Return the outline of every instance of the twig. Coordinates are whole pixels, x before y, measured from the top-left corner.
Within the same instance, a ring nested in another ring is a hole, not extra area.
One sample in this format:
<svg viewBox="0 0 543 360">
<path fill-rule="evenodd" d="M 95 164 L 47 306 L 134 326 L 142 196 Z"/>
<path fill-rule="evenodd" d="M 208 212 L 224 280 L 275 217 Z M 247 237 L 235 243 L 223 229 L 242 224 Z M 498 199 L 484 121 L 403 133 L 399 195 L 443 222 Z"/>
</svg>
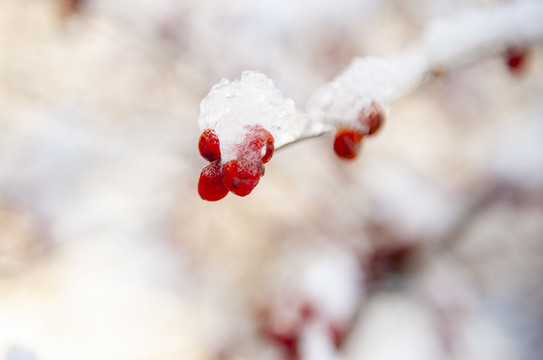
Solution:
<svg viewBox="0 0 543 360">
<path fill-rule="evenodd" d="M 384 58 L 371 57 L 355 58 L 347 68 L 333 80 L 320 86 L 310 97 L 305 111 L 297 110 L 291 99 L 284 99 L 268 78 L 270 88 L 262 85 L 262 79 L 258 79 L 258 86 L 253 86 L 251 77 L 265 76 L 255 72 L 245 72 L 241 81 L 229 82 L 225 80 L 213 87 L 208 96 L 202 102 L 199 124 L 201 129 L 216 128 L 221 142 L 221 150 L 228 153 L 230 147 L 234 146 L 241 133 L 236 133 L 236 129 L 251 123 L 260 123 L 271 131 L 276 141 L 275 148 L 279 149 L 287 144 L 319 136 L 333 131 L 340 125 L 356 122 L 360 112 L 375 103 L 387 112 L 392 102 L 412 91 L 429 79 L 481 58 L 503 52 L 511 46 L 529 46 L 542 41 L 543 35 L 543 3 L 535 1 L 522 1 L 511 3 L 467 9 L 453 16 L 436 20 L 430 24 L 420 40 L 396 55 Z M 236 114 L 236 120 L 226 116 L 232 109 Z M 254 92 L 261 92 L 267 94 L 258 99 Z M 210 97 L 222 97 L 220 101 L 211 101 Z M 262 112 L 278 112 L 269 117 Z M 223 138 L 234 139 L 227 141 L 222 145 Z M 244 91 L 252 93 L 253 97 L 247 95 Z M 221 122 L 227 123 L 221 129 Z"/>
</svg>

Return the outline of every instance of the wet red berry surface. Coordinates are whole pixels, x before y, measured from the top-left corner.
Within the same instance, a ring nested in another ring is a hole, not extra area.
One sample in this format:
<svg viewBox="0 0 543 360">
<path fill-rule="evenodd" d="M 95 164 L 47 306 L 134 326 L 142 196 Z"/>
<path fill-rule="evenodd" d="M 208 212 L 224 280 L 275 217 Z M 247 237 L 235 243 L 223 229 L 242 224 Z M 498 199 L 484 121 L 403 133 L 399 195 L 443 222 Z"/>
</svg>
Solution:
<svg viewBox="0 0 543 360">
<path fill-rule="evenodd" d="M 239 159 L 231 160 L 224 165 L 224 183 L 229 191 L 239 196 L 245 196 L 251 193 L 258 183 L 260 178 L 264 173 L 262 164 L 249 161 L 243 158 Z"/>
<path fill-rule="evenodd" d="M 273 155 L 274 151 L 274 139 L 271 133 L 259 124 L 257 124 L 248 128 L 248 129 L 243 142 L 243 147 L 240 155 L 252 161 L 262 161 L 263 163 L 267 163 Z"/>
<path fill-rule="evenodd" d="M 199 141 L 198 146 L 201 156 L 210 161 L 214 161 L 220 159 L 221 155 L 220 148 L 219 139 L 215 131 L 211 129 L 206 129 L 201 135 Z"/>
<path fill-rule="evenodd" d="M 358 155 L 361 146 L 361 142 L 363 138 L 363 134 L 357 129 L 343 127 L 338 129 L 335 137 L 334 144 L 334 150 L 337 155 L 341 158 L 346 159 L 354 159 Z"/>
<path fill-rule="evenodd" d="M 198 192 L 202 199 L 210 201 L 217 201 L 223 198 L 228 194 L 228 190 L 223 181 L 223 175 L 224 175 L 220 160 L 216 160 L 205 167 L 203 169 L 200 176 L 198 184 Z"/>
<path fill-rule="evenodd" d="M 270 160 L 274 151 L 274 139 L 271 133 L 259 124 L 245 127 L 245 133 L 241 141 L 236 147 L 236 158 L 225 163 L 221 163 L 220 143 L 216 132 L 212 129 L 206 129 L 201 135 L 198 146 L 201 155 L 208 160 L 213 162 L 213 166 L 206 167 L 202 172 L 199 184 L 199 192 L 201 197 L 206 200 L 214 201 L 222 199 L 228 191 L 240 196 L 245 196 L 251 193 L 265 172 L 264 164 Z"/>
</svg>

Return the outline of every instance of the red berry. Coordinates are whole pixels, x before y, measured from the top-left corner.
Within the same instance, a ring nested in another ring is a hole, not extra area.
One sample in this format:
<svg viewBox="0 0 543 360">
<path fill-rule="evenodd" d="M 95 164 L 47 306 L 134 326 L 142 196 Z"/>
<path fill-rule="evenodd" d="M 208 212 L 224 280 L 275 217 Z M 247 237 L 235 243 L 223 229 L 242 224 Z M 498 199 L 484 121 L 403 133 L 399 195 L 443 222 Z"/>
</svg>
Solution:
<svg viewBox="0 0 543 360">
<path fill-rule="evenodd" d="M 384 119 L 384 115 L 381 109 L 373 102 L 370 106 L 369 111 L 362 111 L 360 114 L 358 119 L 360 124 L 368 128 L 367 135 L 371 135 L 378 131 L 382 124 Z"/>
<path fill-rule="evenodd" d="M 202 199 L 210 201 L 217 201 L 223 198 L 228 194 L 228 190 L 223 181 L 223 177 L 224 173 L 221 165 L 220 160 L 216 160 L 204 167 L 201 173 L 198 184 L 198 192 Z"/>
<path fill-rule="evenodd" d="M 289 323 L 283 323 L 280 319 L 272 318 L 272 314 L 270 314 L 268 309 L 261 315 L 265 315 L 260 328 L 261 333 L 264 337 L 283 351 L 285 360 L 300 360 L 299 351 L 301 326 L 301 322 Z"/>
<path fill-rule="evenodd" d="M 61 6 L 60 9 L 62 18 L 66 19 L 68 17 L 81 12 L 83 11 L 87 4 L 88 0 L 61 0 L 60 2 Z"/>
<path fill-rule="evenodd" d="M 312 303 L 306 301 L 300 306 L 299 311 L 300 315 L 304 321 L 307 321 L 315 318 L 317 313 L 317 311 L 315 307 Z"/>
<path fill-rule="evenodd" d="M 330 323 L 328 326 L 329 333 L 332 340 L 334 344 L 335 348 L 339 350 L 342 346 L 348 334 L 347 333 L 347 329 L 339 324 L 335 323 Z"/>
<path fill-rule="evenodd" d="M 284 352 L 285 359 L 290 360 L 295 360 L 299 359 L 299 349 L 300 335 L 297 333 L 288 334 L 275 332 L 267 335 L 271 340 L 282 348 Z"/>
<path fill-rule="evenodd" d="M 274 150 L 274 139 L 271 133 L 259 124 L 249 127 L 243 142 L 244 149 L 243 147 L 239 155 L 244 157 L 253 161 L 261 161 L 266 164 L 272 157 Z"/>
<path fill-rule="evenodd" d="M 228 190 L 239 196 L 247 196 L 255 188 L 258 183 L 261 176 L 263 176 L 263 167 L 262 163 L 257 163 L 251 162 L 243 158 L 228 161 L 224 166 L 224 183 Z"/>
<path fill-rule="evenodd" d="M 336 134 L 334 142 L 334 150 L 337 155 L 341 158 L 348 159 L 354 159 L 360 151 L 361 143 L 364 135 L 357 129 L 343 127 L 339 128 Z"/>
<path fill-rule="evenodd" d="M 416 244 L 399 244 L 393 245 L 375 247 L 364 265 L 365 269 L 365 280 L 368 285 L 374 285 L 380 281 L 388 275 L 401 273 L 405 269 L 409 262 L 417 252 L 419 248 Z"/>
<path fill-rule="evenodd" d="M 526 64 L 526 60 L 528 55 L 528 51 L 522 47 L 512 46 L 506 50 L 505 59 L 508 67 L 510 71 L 514 74 L 520 74 L 524 69 Z"/>
<path fill-rule="evenodd" d="M 270 162 L 268 161 L 272 158 L 274 151 L 274 140 L 273 136 L 270 135 L 266 141 L 266 148 L 264 156 L 262 158 L 262 162 L 265 163 Z"/>
<path fill-rule="evenodd" d="M 207 129 L 201 134 L 198 145 L 201 156 L 210 161 L 214 161 L 220 159 L 221 155 L 218 137 L 216 133 L 213 129 Z"/>
</svg>

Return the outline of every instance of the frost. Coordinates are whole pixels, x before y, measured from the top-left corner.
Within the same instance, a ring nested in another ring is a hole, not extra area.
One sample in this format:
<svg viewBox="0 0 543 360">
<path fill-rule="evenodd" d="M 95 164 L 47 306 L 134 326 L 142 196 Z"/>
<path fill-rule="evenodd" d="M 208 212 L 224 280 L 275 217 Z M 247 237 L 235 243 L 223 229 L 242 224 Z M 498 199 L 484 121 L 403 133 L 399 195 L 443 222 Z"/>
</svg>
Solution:
<svg viewBox="0 0 543 360">
<path fill-rule="evenodd" d="M 285 99 L 270 79 L 263 74 L 255 71 L 243 71 L 240 80 L 231 81 L 224 79 L 214 86 L 206 97 L 201 101 L 200 108 L 199 126 L 202 131 L 206 129 L 211 128 L 215 130 L 219 139 L 222 158 L 223 162 L 236 158 L 237 148 L 241 142 L 249 126 L 259 124 L 272 133 L 275 140 L 276 148 L 291 141 L 294 134 L 296 134 L 294 116 L 295 110 L 293 100 Z"/>
<path fill-rule="evenodd" d="M 327 123 L 346 123 L 356 121 L 361 110 L 369 106 L 373 102 L 377 102 L 383 110 L 388 108 L 389 103 L 418 85 L 424 77 L 427 66 L 424 58 L 417 51 L 408 51 L 395 57 L 385 58 L 376 58 L 372 57 L 355 59 L 344 72 L 331 82 L 322 85 L 309 100 L 307 106 L 307 112 L 311 117 L 320 119 Z"/>
</svg>

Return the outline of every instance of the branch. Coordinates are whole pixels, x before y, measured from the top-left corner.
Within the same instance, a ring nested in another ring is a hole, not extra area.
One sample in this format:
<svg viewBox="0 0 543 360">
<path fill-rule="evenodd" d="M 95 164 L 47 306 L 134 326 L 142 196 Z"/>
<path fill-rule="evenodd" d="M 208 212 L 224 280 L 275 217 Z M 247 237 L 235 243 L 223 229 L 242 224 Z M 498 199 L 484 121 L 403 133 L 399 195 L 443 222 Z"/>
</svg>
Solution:
<svg viewBox="0 0 543 360">
<path fill-rule="evenodd" d="M 450 17 L 436 20 L 430 24 L 420 40 L 396 55 L 383 58 L 374 57 L 354 58 L 349 66 L 333 80 L 320 86 L 309 98 L 305 111 L 297 109 L 291 99 L 285 98 L 266 75 L 253 71 L 244 71 L 239 79 L 231 82 L 225 79 L 213 86 L 208 95 L 202 100 L 199 124 L 201 130 L 213 129 L 218 138 L 222 164 L 240 157 L 240 148 L 246 147 L 248 129 L 258 125 L 270 132 L 275 142 L 275 150 L 291 143 L 333 132 L 346 127 L 353 129 L 354 133 L 344 135 L 343 150 L 347 147 L 344 157 L 351 158 L 357 154 L 355 150 L 350 157 L 347 142 L 358 144 L 362 137 L 376 131 L 370 128 L 368 117 L 378 115 L 379 121 L 389 109 L 392 102 L 410 92 L 432 77 L 448 72 L 452 69 L 493 54 L 503 53 L 511 47 L 528 47 L 543 40 L 543 3 L 535 1 L 522 1 L 491 7 L 470 8 Z"/>
<path fill-rule="evenodd" d="M 308 116 L 301 116 L 296 120 L 306 122 L 304 129 L 297 137 L 301 139 L 334 130 L 339 123 L 355 123 L 361 109 L 374 102 L 380 103 L 383 108 L 388 110 L 390 103 L 413 90 L 427 80 L 438 74 L 443 74 L 455 68 L 493 54 L 501 53 L 511 46 L 525 47 L 543 40 L 543 6 L 541 2 L 526 1 L 501 5 L 501 7 L 469 9 L 453 17 L 436 20 L 429 26 L 422 39 L 404 51 L 390 58 L 355 58 L 349 66 L 334 80 L 323 85 L 314 92 L 307 105 Z"/>
</svg>

